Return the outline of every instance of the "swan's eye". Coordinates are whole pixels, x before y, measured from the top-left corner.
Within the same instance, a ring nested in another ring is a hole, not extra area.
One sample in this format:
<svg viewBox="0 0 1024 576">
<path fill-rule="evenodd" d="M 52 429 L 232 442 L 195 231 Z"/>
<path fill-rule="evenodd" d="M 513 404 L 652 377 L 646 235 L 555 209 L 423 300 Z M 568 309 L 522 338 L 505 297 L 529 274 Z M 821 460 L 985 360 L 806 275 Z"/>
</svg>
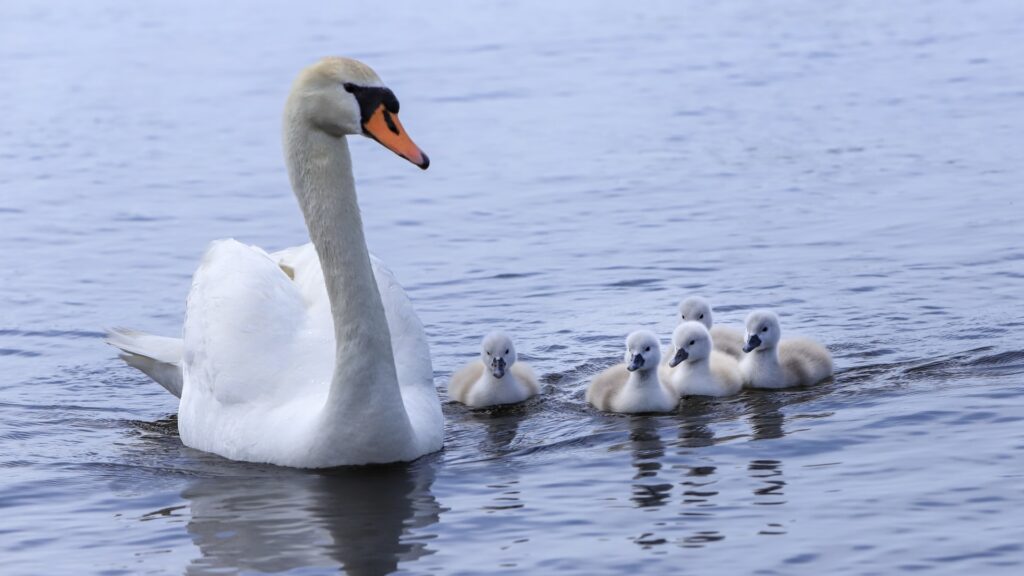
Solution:
<svg viewBox="0 0 1024 576">
<path fill-rule="evenodd" d="M 763 332 L 767 332 L 768 331 L 768 327 L 766 326 L 764 327 L 763 327 L 761 331 Z"/>
<path fill-rule="evenodd" d="M 695 345 L 695 340 L 691 340 L 689 343 L 690 347 L 691 346 Z"/>
<path fill-rule="evenodd" d="M 702 313 L 699 317 L 699 319 L 703 319 L 704 318 L 704 314 Z"/>
<path fill-rule="evenodd" d="M 506 355 L 509 354 L 509 349 L 506 349 L 505 352 Z"/>
<path fill-rule="evenodd" d="M 490 351 L 486 352 L 488 356 L 491 356 L 492 355 Z"/>
<path fill-rule="evenodd" d="M 686 318 L 685 314 L 682 314 L 681 317 L 684 321 Z"/>
<path fill-rule="evenodd" d="M 651 348 L 652 347 L 648 346 L 645 348 L 645 352 L 650 352 Z"/>
</svg>

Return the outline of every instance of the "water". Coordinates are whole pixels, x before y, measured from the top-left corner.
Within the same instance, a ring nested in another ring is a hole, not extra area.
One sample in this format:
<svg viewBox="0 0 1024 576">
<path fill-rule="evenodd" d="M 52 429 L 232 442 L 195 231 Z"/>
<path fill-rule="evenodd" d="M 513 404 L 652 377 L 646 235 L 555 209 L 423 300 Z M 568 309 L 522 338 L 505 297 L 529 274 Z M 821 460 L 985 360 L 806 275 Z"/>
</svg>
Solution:
<svg viewBox="0 0 1024 576">
<path fill-rule="evenodd" d="M 1017 1 L 793 2 L 526 3 L 289 3 L 289 7 L 230 3 L 0 3 L 0 243 L 5 271 L 0 277 L 0 573 L 76 573 L 446 573 L 760 573 L 764 574 L 1019 573 L 1024 557 L 1023 427 L 1024 324 L 1020 136 L 1024 131 L 1024 70 L 1019 43 L 1024 9 Z M 474 354 L 481 334 L 498 326 L 510 331 L 544 380 L 544 396 L 515 410 L 475 413 L 447 405 L 446 449 L 410 465 L 322 474 L 234 463 L 182 447 L 176 435 L 174 398 L 119 362 L 101 342 L 102 327 L 124 325 L 168 335 L 179 330 L 190 277 L 208 240 L 231 236 L 273 249 L 301 243 L 306 235 L 279 156 L 280 111 L 295 71 L 326 53 L 356 56 L 374 65 L 402 100 L 403 123 L 434 162 L 424 174 L 366 140 L 352 146 L 369 243 L 406 285 L 430 334 L 438 385 Z M 687 403 L 675 416 L 625 417 L 597 414 L 582 403 L 588 377 L 616 360 L 627 331 L 646 326 L 668 337 L 677 300 L 694 292 L 713 299 L 721 322 L 737 325 L 749 309 L 766 305 L 781 312 L 785 329 L 825 341 L 836 356 L 837 379 L 822 387 Z"/>
</svg>

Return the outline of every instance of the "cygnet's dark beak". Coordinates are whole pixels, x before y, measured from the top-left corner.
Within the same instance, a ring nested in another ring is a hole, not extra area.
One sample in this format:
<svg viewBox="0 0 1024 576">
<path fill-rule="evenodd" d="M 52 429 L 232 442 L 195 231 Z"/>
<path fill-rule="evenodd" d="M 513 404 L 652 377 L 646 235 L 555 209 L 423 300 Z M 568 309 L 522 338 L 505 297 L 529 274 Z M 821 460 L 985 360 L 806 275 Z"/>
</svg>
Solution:
<svg viewBox="0 0 1024 576">
<path fill-rule="evenodd" d="M 499 357 L 492 360 L 492 373 L 495 378 L 501 379 L 504 375 L 506 371 L 506 363 L 504 358 Z"/>
<path fill-rule="evenodd" d="M 760 346 L 762 342 L 757 334 L 753 334 L 749 336 L 743 349 L 744 353 L 748 353 L 754 350 Z"/>
<path fill-rule="evenodd" d="M 688 358 L 688 354 L 685 349 L 679 348 L 676 352 L 674 356 L 669 362 L 669 367 L 674 367 L 684 361 Z"/>
<path fill-rule="evenodd" d="M 633 356 L 627 368 L 629 372 L 635 371 L 643 367 L 645 360 L 642 354 L 637 353 Z"/>
</svg>

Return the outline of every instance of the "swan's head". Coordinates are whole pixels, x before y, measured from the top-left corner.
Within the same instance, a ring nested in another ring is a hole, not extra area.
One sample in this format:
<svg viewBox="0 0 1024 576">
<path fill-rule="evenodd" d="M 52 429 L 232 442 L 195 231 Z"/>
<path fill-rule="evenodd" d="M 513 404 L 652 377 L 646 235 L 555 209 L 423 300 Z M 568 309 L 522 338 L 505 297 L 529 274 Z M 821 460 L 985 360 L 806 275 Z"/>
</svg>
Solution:
<svg viewBox="0 0 1024 576">
<path fill-rule="evenodd" d="M 509 368 L 516 362 L 517 354 L 511 338 L 503 332 L 494 331 L 484 337 L 481 346 L 481 360 L 495 378 L 501 379 Z"/>
<path fill-rule="evenodd" d="M 300 124 L 335 137 L 361 134 L 371 138 L 424 170 L 429 166 L 429 159 L 413 142 L 398 120 L 399 103 L 393 92 L 387 88 L 371 68 L 356 60 L 330 56 L 303 70 L 294 83 L 286 108 L 286 122 Z"/>
<path fill-rule="evenodd" d="M 699 361 L 709 357 L 712 350 L 712 340 L 710 334 L 704 325 L 696 321 L 686 321 L 676 327 L 673 333 L 672 341 L 675 352 L 673 356 L 669 361 L 669 366 L 674 367 L 685 361 Z"/>
<path fill-rule="evenodd" d="M 705 328 L 710 329 L 712 325 L 712 310 L 708 301 L 701 297 L 694 296 L 686 299 L 681 302 L 678 307 L 680 323 L 691 321 L 699 322 L 705 326 Z"/>
<path fill-rule="evenodd" d="M 763 310 L 753 312 L 748 315 L 745 323 L 746 331 L 746 337 L 743 351 L 748 353 L 758 349 L 767 350 L 775 348 L 781 339 L 781 329 L 778 316 L 774 312 Z"/>
<path fill-rule="evenodd" d="M 661 359 L 660 352 L 660 342 L 655 334 L 647 330 L 639 330 L 631 333 L 626 339 L 626 350 L 624 358 L 626 363 L 627 370 L 632 371 L 656 368 Z"/>
</svg>

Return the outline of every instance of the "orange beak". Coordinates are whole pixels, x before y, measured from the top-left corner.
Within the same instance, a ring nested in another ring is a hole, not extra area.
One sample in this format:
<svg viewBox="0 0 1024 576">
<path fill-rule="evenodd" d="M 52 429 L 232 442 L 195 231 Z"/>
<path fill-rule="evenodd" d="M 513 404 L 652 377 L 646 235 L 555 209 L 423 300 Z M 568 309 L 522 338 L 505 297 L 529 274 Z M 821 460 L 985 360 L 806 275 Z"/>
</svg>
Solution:
<svg viewBox="0 0 1024 576">
<path fill-rule="evenodd" d="M 422 169 L 427 169 L 429 165 L 429 159 L 410 138 L 403 128 L 396 114 L 389 112 L 382 103 L 374 111 L 370 117 L 363 125 L 364 133 L 395 153 L 411 162 Z"/>
</svg>

